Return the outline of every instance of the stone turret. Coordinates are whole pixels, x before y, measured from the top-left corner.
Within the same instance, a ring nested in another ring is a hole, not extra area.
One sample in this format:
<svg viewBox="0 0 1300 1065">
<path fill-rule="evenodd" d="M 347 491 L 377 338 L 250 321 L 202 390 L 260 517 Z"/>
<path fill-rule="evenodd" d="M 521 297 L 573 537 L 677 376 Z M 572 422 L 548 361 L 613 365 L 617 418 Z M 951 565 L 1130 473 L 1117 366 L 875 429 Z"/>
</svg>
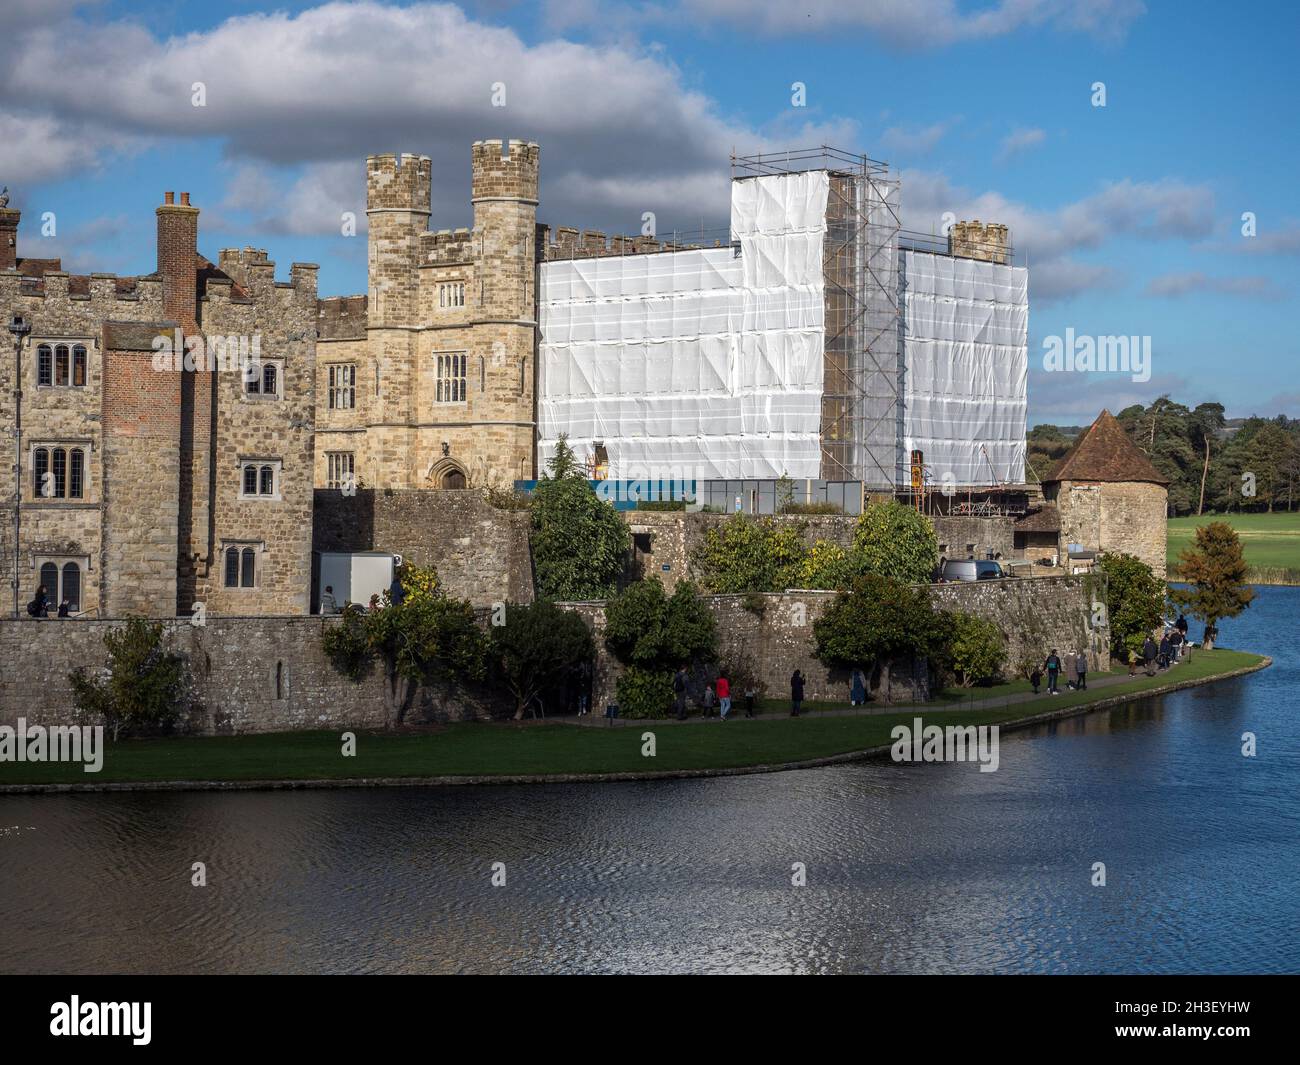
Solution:
<svg viewBox="0 0 1300 1065">
<path fill-rule="evenodd" d="M 982 223 L 977 219 L 972 221 L 960 221 L 953 224 L 948 235 L 948 250 L 950 255 L 1003 264 L 1010 264 L 1010 244 L 1008 226 L 994 223 Z"/>
</svg>

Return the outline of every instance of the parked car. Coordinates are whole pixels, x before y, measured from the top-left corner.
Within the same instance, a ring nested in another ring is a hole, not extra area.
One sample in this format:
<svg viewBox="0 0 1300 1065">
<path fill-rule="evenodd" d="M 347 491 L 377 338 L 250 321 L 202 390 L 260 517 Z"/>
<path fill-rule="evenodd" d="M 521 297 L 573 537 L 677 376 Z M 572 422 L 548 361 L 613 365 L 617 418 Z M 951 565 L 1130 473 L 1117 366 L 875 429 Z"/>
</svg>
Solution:
<svg viewBox="0 0 1300 1065">
<path fill-rule="evenodd" d="M 940 567 L 938 577 L 940 583 L 1003 579 L 1006 575 L 999 562 L 989 560 L 965 559 L 945 559 Z"/>
</svg>

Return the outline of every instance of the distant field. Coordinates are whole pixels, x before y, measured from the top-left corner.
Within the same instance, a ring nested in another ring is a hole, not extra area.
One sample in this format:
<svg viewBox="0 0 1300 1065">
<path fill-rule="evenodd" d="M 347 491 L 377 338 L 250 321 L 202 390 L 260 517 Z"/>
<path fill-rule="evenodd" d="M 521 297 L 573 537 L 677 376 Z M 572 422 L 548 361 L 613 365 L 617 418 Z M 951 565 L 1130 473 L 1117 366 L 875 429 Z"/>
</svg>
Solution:
<svg viewBox="0 0 1300 1065">
<path fill-rule="evenodd" d="M 1254 583 L 1300 584 L 1300 512 L 1270 514 L 1205 515 L 1201 517 L 1169 519 L 1167 555 L 1169 564 L 1173 565 L 1180 551 L 1191 543 L 1197 526 L 1215 521 L 1226 521 L 1236 530 L 1242 542 L 1246 559 L 1252 570 L 1251 578 Z"/>
</svg>

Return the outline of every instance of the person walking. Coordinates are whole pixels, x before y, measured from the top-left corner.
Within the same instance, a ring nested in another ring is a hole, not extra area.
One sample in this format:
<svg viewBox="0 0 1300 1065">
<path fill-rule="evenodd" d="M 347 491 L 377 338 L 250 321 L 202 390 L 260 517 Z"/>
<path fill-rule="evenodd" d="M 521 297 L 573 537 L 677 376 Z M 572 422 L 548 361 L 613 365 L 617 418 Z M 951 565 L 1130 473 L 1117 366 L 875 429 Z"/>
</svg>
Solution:
<svg viewBox="0 0 1300 1065">
<path fill-rule="evenodd" d="M 750 719 L 754 718 L 755 702 L 755 690 L 752 683 L 747 685 L 744 693 L 745 705 L 745 716 Z"/>
<path fill-rule="evenodd" d="M 712 684 L 706 684 L 703 697 L 703 711 L 706 718 L 712 715 L 715 698 L 714 688 Z"/>
<path fill-rule="evenodd" d="M 800 710 L 804 695 L 804 679 L 800 671 L 796 669 L 793 673 L 790 680 L 792 709 L 791 716 L 796 717 L 800 716 Z"/>
<path fill-rule="evenodd" d="M 1181 613 L 1176 621 L 1175 627 L 1180 634 L 1184 643 L 1186 642 L 1189 625 L 1184 613 Z"/>
<path fill-rule="evenodd" d="M 1078 690 L 1087 690 L 1087 683 L 1088 661 L 1085 652 L 1079 651 L 1076 661 L 1077 683 Z"/>
<path fill-rule="evenodd" d="M 1181 633 L 1176 627 L 1170 634 L 1170 642 L 1171 662 L 1175 663 L 1180 660 L 1183 643 L 1183 638 Z"/>
<path fill-rule="evenodd" d="M 1042 673 L 1039 667 L 1035 666 L 1031 672 L 1029 678 L 1032 688 L 1033 694 L 1036 695 L 1040 694 L 1040 686 L 1042 678 Z"/>
<path fill-rule="evenodd" d="M 717 683 L 717 694 L 719 701 L 720 715 L 720 719 L 725 722 L 730 711 L 732 702 L 730 694 L 730 684 L 728 679 L 723 674 L 719 676 Z"/>
<path fill-rule="evenodd" d="M 1061 662 L 1056 649 L 1052 649 L 1044 664 L 1048 681 L 1048 693 L 1054 695 L 1059 693 L 1058 684 Z"/>
<path fill-rule="evenodd" d="M 863 673 L 859 668 L 853 671 L 851 687 L 851 705 L 855 706 L 864 705 L 866 700 L 865 679 Z"/>
<path fill-rule="evenodd" d="M 684 667 L 679 667 L 673 678 L 673 684 L 675 711 L 676 716 L 679 721 L 686 720 L 686 701 L 687 675 Z"/>
<path fill-rule="evenodd" d="M 1159 651 L 1158 646 L 1149 632 L 1143 646 L 1142 657 L 1144 664 L 1145 672 L 1147 676 L 1154 676 L 1156 669 L 1156 662 Z"/>
<path fill-rule="evenodd" d="M 1067 678 L 1067 686 L 1069 690 L 1075 690 L 1078 688 L 1077 659 L 1077 652 L 1072 648 L 1065 656 L 1065 667 Z"/>
<path fill-rule="evenodd" d="M 1158 664 L 1160 669 L 1164 670 L 1168 668 L 1170 663 L 1170 640 L 1169 633 L 1165 632 L 1162 636 L 1161 640 L 1158 646 Z"/>
</svg>

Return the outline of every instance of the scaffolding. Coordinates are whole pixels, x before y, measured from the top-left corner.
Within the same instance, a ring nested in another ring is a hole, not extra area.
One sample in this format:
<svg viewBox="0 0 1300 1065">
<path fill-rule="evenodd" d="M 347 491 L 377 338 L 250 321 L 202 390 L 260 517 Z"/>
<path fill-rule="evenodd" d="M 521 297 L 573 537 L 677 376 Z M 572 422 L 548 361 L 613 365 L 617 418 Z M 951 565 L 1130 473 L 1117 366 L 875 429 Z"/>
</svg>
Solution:
<svg viewBox="0 0 1300 1065">
<path fill-rule="evenodd" d="M 858 480 L 871 490 L 894 490 L 908 482 L 903 444 L 902 353 L 899 337 L 898 242 L 900 230 L 899 184 L 885 163 L 825 146 L 805 150 L 732 157 L 732 179 L 824 170 L 830 176 L 823 252 L 825 327 L 821 421 L 821 475 L 824 480 Z"/>
</svg>

